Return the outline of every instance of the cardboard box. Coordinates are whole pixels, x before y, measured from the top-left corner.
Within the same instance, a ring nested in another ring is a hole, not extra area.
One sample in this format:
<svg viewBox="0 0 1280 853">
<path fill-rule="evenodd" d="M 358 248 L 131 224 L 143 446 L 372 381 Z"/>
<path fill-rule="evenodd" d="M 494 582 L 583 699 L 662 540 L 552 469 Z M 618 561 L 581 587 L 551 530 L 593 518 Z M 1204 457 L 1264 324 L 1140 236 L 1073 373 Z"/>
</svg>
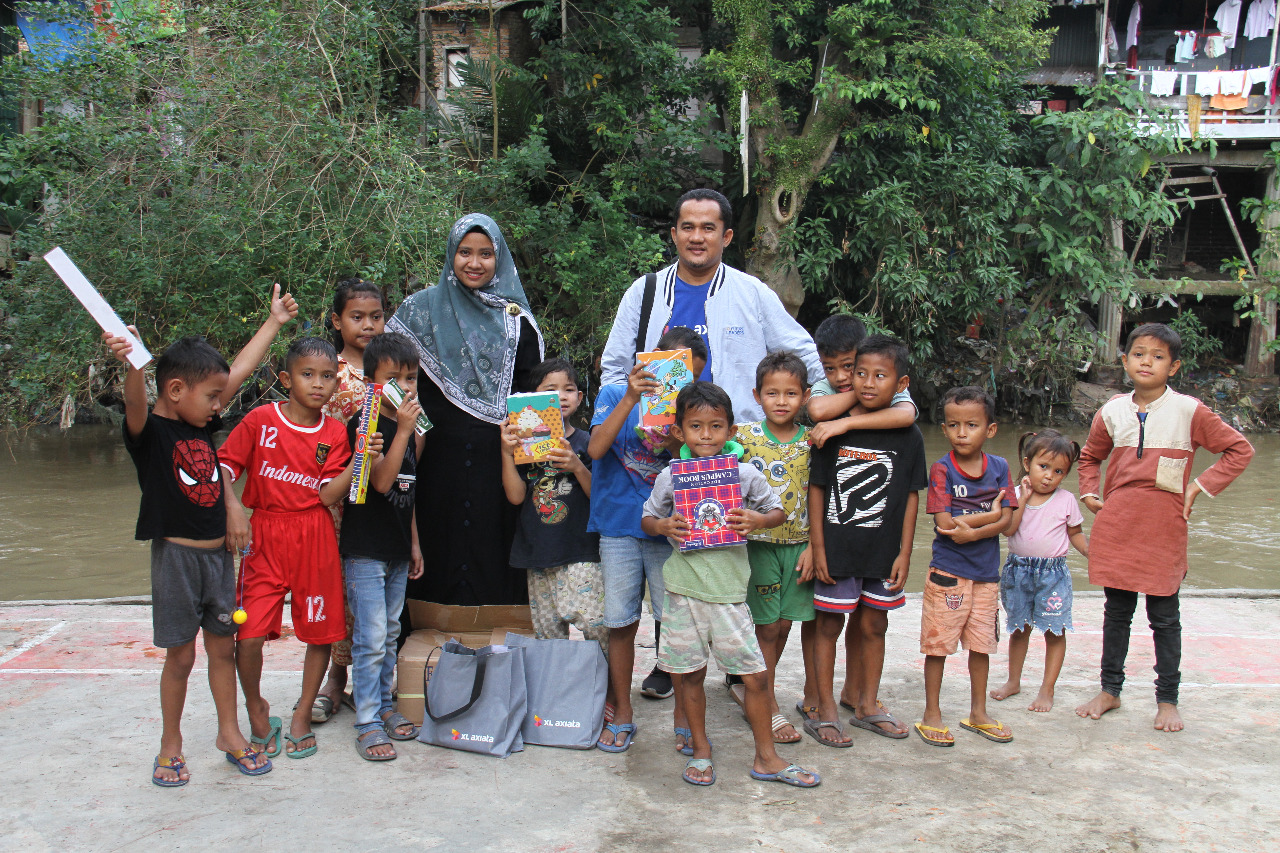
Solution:
<svg viewBox="0 0 1280 853">
<path fill-rule="evenodd" d="M 427 665 L 432 653 L 450 639 L 454 639 L 471 648 L 503 643 L 508 632 L 530 636 L 534 634 L 528 605 L 498 606 L 453 606 L 410 600 L 408 606 L 414 630 L 405 641 L 397 660 L 398 710 L 416 725 L 420 725 L 425 715 L 425 687 L 430 675 Z"/>
</svg>

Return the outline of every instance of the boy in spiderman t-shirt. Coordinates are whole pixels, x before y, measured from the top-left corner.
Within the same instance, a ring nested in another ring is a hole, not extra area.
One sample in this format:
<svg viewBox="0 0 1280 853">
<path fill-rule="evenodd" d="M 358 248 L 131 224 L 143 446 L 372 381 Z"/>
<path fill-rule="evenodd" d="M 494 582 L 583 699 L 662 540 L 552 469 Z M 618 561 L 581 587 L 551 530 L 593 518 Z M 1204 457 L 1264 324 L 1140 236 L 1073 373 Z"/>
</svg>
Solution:
<svg viewBox="0 0 1280 853">
<path fill-rule="evenodd" d="M 247 554 L 242 561 L 242 604 L 248 618 L 239 630 L 236 660 L 255 744 L 262 744 L 270 757 L 282 752 L 281 736 L 290 745 L 283 750 L 291 758 L 306 758 L 318 750 L 311 728 L 311 710 L 329 662 L 330 644 L 345 637 L 344 598 L 338 546 L 332 518 L 327 508 L 341 501 L 349 489 L 353 460 L 345 425 L 322 412 L 337 386 L 337 355 L 331 343 L 317 338 L 304 338 L 292 343 L 278 379 L 289 394 L 288 400 L 255 408 L 236 426 L 220 450 L 220 460 L 233 482 L 244 474 L 243 506 L 228 488 L 228 538 Z M 269 705 L 260 693 L 264 641 L 280 637 L 284 599 L 291 592 L 293 633 L 306 645 L 301 695 L 285 734 L 280 718 L 269 716 Z M 372 436 L 369 450 L 380 453 L 381 438 Z M 254 509 L 250 524 L 243 507 Z"/>
<path fill-rule="evenodd" d="M 181 787 L 189 781 L 180 726 L 189 676 L 195 662 L 195 636 L 203 630 L 211 690 L 218 718 L 216 745 L 243 775 L 260 775 L 272 770 L 268 757 L 253 749 L 240 730 L 236 710 L 235 661 L 235 571 L 227 536 L 225 494 L 212 437 L 221 426 L 218 414 L 261 360 L 280 328 L 298 314 L 296 302 L 274 285 L 269 318 L 231 366 L 202 337 L 186 337 L 170 345 L 157 362 L 155 372 L 157 394 L 154 409 L 148 410 L 145 372 L 129 365 L 124 385 L 124 442 L 136 467 L 142 494 L 135 538 L 150 541 L 154 645 L 166 651 L 160 682 L 160 701 L 163 727 L 160 750 L 153 763 L 152 782 L 161 787 Z M 105 333 L 102 338 L 115 357 L 126 364 L 131 345 L 126 338 Z"/>
</svg>

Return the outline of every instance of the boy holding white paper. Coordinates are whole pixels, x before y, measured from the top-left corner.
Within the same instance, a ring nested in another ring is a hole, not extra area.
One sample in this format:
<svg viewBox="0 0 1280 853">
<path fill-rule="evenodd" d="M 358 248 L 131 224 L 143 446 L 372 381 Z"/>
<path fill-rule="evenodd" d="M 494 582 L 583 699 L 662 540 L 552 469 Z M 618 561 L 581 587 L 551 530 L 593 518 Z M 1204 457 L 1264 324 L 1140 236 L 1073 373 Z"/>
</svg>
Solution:
<svg viewBox="0 0 1280 853">
<path fill-rule="evenodd" d="M 151 560 L 154 645 L 166 650 L 160 693 L 163 732 L 151 779 L 159 787 L 181 787 L 189 781 L 180 726 L 189 676 L 195 660 L 195 637 L 203 629 L 211 689 L 218 718 L 216 745 L 244 775 L 261 775 L 272 769 L 269 758 L 252 748 L 239 728 L 236 705 L 235 632 L 235 572 L 230 550 L 240 545 L 227 539 L 226 497 L 232 491 L 223 487 L 213 435 L 221 426 L 218 414 L 261 360 L 280 328 L 298 314 L 296 302 L 274 285 L 269 318 L 231 366 L 202 338 L 187 337 L 171 345 L 156 365 L 157 399 L 153 410 L 148 411 L 145 373 L 129 361 L 133 346 L 127 338 L 104 331 L 103 338 L 115 357 L 129 366 L 124 387 L 125 414 L 124 441 L 136 467 L 142 492 L 136 538 L 151 541 Z"/>
</svg>

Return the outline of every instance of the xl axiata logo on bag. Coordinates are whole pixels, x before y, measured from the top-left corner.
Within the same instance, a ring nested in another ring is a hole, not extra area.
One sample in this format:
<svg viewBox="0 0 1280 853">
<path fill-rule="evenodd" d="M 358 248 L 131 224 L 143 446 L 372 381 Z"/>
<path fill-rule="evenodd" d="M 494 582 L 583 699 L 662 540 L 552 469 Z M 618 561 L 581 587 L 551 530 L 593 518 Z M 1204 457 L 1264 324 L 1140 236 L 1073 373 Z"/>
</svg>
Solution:
<svg viewBox="0 0 1280 853">
<path fill-rule="evenodd" d="M 462 741 L 488 743 L 493 744 L 495 739 L 491 736 L 472 734 L 460 732 L 456 729 L 451 729 L 451 738 L 455 741 Z"/>
<path fill-rule="evenodd" d="M 538 727 L 546 726 L 578 729 L 582 727 L 580 722 L 571 720 L 546 720 L 535 714 L 534 717 L 535 726 Z"/>
</svg>

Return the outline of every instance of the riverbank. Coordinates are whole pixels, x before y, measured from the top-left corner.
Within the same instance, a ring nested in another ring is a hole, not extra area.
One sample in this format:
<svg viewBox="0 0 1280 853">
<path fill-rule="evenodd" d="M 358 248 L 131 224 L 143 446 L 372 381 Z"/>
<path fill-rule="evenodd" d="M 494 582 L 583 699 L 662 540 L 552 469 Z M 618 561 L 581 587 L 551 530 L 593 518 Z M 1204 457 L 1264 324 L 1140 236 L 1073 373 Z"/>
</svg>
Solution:
<svg viewBox="0 0 1280 853">
<path fill-rule="evenodd" d="M 1023 695 L 991 706 L 1016 735 L 1013 743 L 997 746 L 955 727 L 968 708 L 962 655 L 950 659 L 943 687 L 944 716 L 957 734 L 954 749 L 935 749 L 915 737 L 897 742 L 852 729 L 853 749 L 828 749 L 811 740 L 778 749 L 784 756 L 820 771 L 824 785 L 811 791 L 752 781 L 746 773 L 751 757 L 749 732 L 721 685 L 709 683 L 708 719 L 719 779 L 711 788 L 694 788 L 679 779 L 683 760 L 672 748 L 669 701 L 635 700 L 640 732 L 632 749 L 621 755 L 536 748 L 502 761 L 408 742 L 390 764 L 365 763 L 355 754 L 349 709 L 316 729 L 321 751 L 303 762 L 279 758 L 272 773 L 257 779 L 240 776 L 212 746 L 216 729 L 201 656 L 193 673 L 184 728 L 193 782 L 178 790 L 159 789 L 147 781 L 159 734 L 157 684 L 163 653 L 150 646 L 150 609 L 143 605 L 0 605 L 0 757 L 7 769 L 6 819 L 0 826 L 0 848 L 29 851 L 209 848 L 300 850 L 636 851 L 699 848 L 807 851 L 860 848 L 1018 851 L 1045 847 L 1083 853 L 1117 850 L 1265 851 L 1280 847 L 1279 776 L 1280 659 L 1273 651 L 1280 628 L 1280 598 L 1210 596 L 1188 593 L 1183 601 L 1184 648 L 1182 704 L 1187 730 L 1174 736 L 1152 731 L 1151 637 L 1139 617 L 1131 649 L 1124 707 L 1097 722 L 1077 719 L 1071 708 L 1095 692 L 1102 599 L 1081 595 L 1055 710 L 1043 715 L 1026 711 L 1044 654 L 1034 642 Z M 882 698 L 905 722 L 917 721 L 923 705 L 922 660 L 918 653 L 919 596 L 891 618 Z M 303 647 L 292 639 L 268 644 L 263 691 L 284 712 L 298 689 Z M 798 643 L 793 641 L 780 666 L 778 696 L 792 721 L 802 679 Z M 653 665 L 651 623 L 644 621 L 636 672 Z M 1003 653 L 992 659 L 993 682 L 1007 664 Z"/>
</svg>

